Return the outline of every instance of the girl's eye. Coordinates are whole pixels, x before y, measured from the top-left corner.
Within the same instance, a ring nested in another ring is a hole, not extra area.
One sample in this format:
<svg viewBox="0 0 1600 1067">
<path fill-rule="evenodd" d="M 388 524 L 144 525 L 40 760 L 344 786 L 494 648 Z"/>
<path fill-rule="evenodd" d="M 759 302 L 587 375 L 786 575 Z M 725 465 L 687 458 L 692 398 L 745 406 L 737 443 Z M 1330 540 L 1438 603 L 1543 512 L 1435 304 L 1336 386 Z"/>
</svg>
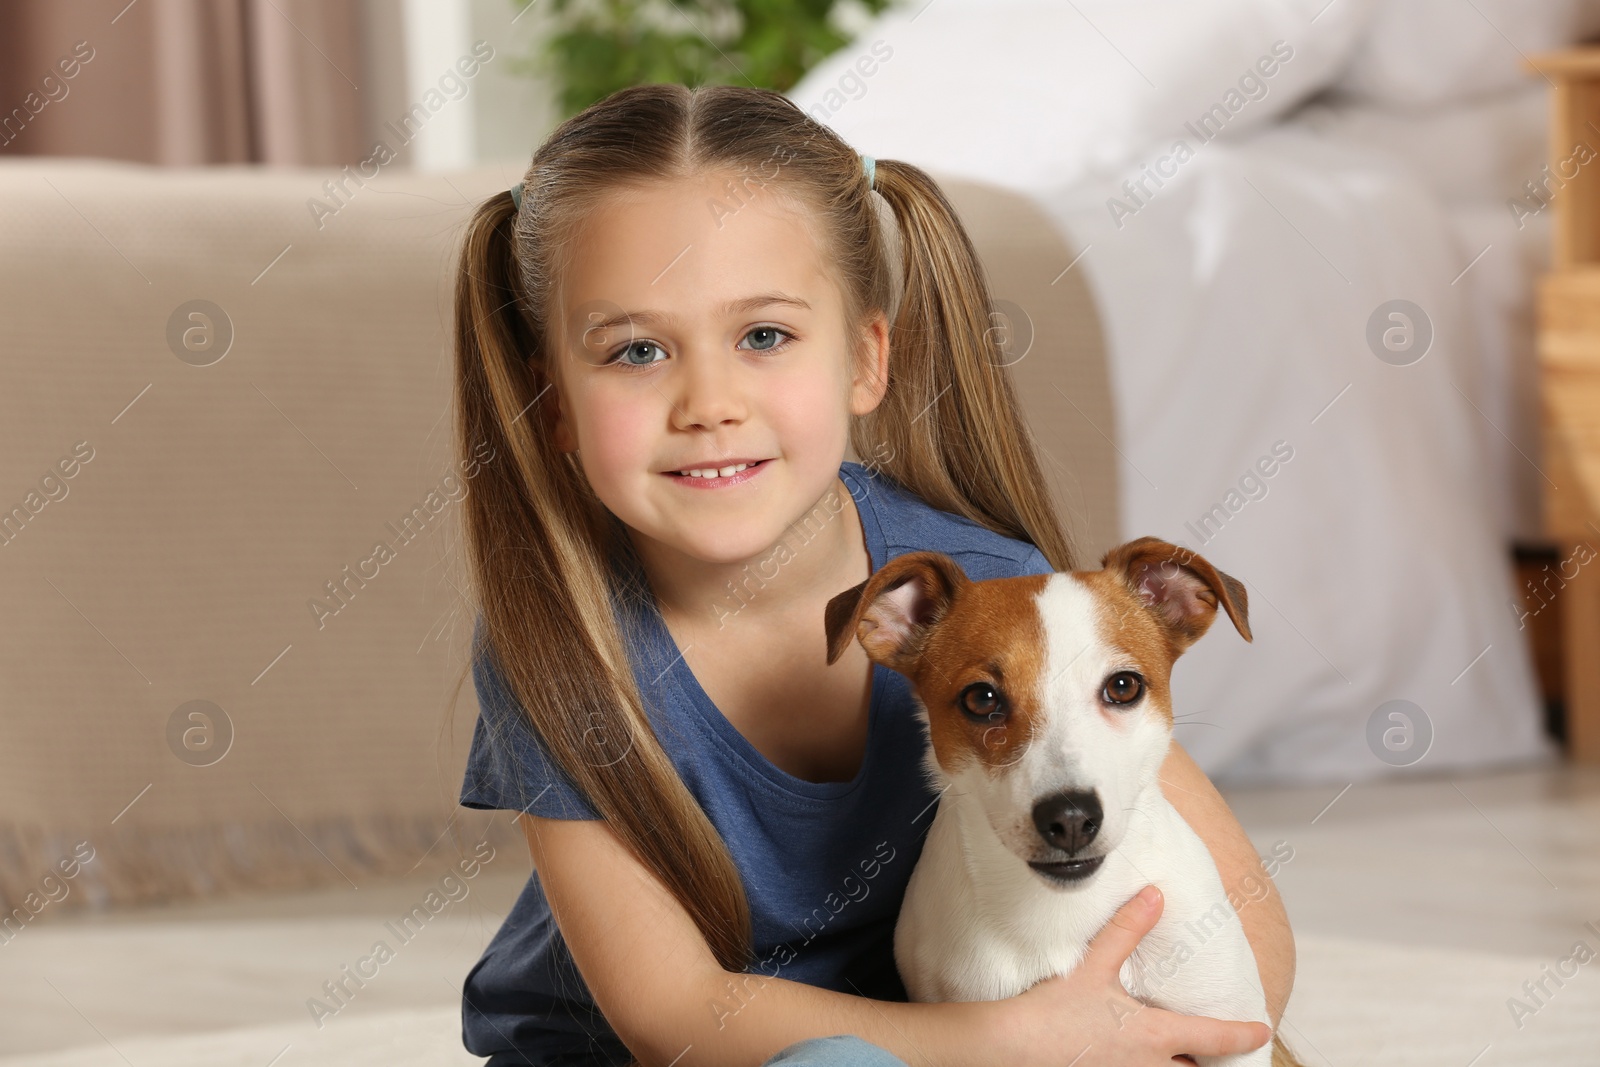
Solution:
<svg viewBox="0 0 1600 1067">
<path fill-rule="evenodd" d="M 1144 679 L 1136 672 L 1122 671 L 1113 674 L 1107 678 L 1103 688 L 1102 697 L 1108 704 L 1125 705 L 1136 702 L 1143 694 L 1145 690 Z"/>
<path fill-rule="evenodd" d="M 757 344 L 753 349 L 759 351 L 776 351 L 786 347 L 789 342 L 779 344 L 778 337 L 789 338 L 792 343 L 793 336 L 786 331 L 773 327 L 763 326 L 754 328 L 746 335 L 746 339 L 756 338 L 760 335 L 767 342 Z"/>
<path fill-rule="evenodd" d="M 643 368 L 661 362 L 661 358 L 651 358 L 652 351 L 659 353 L 663 359 L 666 351 L 656 342 L 645 340 L 636 340 L 614 353 L 607 363 L 619 363 L 628 367 Z M 756 339 L 758 343 L 750 350 L 766 352 L 781 351 L 793 342 L 793 336 L 786 331 L 773 327 L 756 327 L 744 336 L 748 339 Z M 780 343 L 779 338 L 788 339 Z"/>
<path fill-rule="evenodd" d="M 650 365 L 660 360 L 647 358 L 642 361 L 635 361 L 633 357 L 642 354 L 648 355 L 650 350 L 663 351 L 659 345 L 650 341 L 639 340 L 633 342 L 614 353 L 608 362 L 619 363 L 634 367 L 642 367 Z"/>
<path fill-rule="evenodd" d="M 1005 707 L 999 691 L 988 682 L 977 682 L 966 687 L 960 694 L 960 706 L 964 713 L 971 718 L 992 722 L 1004 717 Z"/>
</svg>

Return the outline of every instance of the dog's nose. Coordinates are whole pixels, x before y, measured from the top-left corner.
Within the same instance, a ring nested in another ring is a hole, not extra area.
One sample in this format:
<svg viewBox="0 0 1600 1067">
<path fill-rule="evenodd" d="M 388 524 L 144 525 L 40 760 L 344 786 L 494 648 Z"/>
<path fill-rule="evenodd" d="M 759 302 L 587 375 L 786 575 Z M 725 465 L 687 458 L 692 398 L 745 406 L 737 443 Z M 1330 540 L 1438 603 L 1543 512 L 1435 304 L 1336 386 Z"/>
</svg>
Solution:
<svg viewBox="0 0 1600 1067">
<path fill-rule="evenodd" d="M 1087 847 L 1097 835 L 1103 816 L 1103 810 L 1096 792 L 1063 792 L 1040 801 L 1034 808 L 1033 817 L 1037 830 L 1046 841 L 1055 847 L 1074 854 Z"/>
</svg>

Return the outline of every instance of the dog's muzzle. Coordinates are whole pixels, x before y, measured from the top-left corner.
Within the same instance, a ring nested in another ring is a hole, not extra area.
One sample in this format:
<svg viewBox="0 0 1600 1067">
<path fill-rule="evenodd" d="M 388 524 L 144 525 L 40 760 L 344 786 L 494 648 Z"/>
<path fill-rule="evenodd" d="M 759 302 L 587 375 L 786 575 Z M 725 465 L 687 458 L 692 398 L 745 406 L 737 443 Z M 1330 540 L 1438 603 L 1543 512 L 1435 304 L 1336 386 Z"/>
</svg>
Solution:
<svg viewBox="0 0 1600 1067">
<path fill-rule="evenodd" d="M 1095 872 L 1104 860 L 1104 855 L 1084 856 L 1076 855 L 1089 847 L 1096 838 L 1103 820 L 1103 809 L 1096 792 L 1059 792 L 1035 804 L 1033 819 L 1036 828 L 1042 839 L 1053 849 L 1067 853 L 1069 858 L 1058 861 L 1029 861 L 1029 866 L 1046 877 L 1059 882 L 1070 883 L 1086 879 Z"/>
</svg>

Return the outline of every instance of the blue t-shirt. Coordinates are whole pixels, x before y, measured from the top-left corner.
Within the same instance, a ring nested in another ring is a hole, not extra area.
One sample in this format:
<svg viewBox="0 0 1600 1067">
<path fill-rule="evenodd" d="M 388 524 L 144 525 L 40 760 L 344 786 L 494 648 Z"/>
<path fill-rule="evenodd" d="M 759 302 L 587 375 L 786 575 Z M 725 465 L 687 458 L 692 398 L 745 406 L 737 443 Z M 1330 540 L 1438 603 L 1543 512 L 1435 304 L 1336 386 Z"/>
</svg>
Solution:
<svg viewBox="0 0 1600 1067">
<path fill-rule="evenodd" d="M 622 621 L 634 670 L 655 732 L 684 782 L 723 838 L 742 877 L 751 912 L 754 949 L 750 971 L 880 1000 L 908 1000 L 893 960 L 893 933 L 904 891 L 931 822 L 937 795 L 925 778 L 921 760 L 928 741 L 905 677 L 881 665 L 873 666 L 866 757 L 853 781 L 818 783 L 795 777 L 773 765 L 723 716 L 700 687 L 652 602 Z M 464 983 L 463 1040 L 468 1051 L 489 1058 L 489 1065 L 623 1065 L 630 1055 L 593 1003 L 552 915 L 536 871 Z M 460 801 L 466 807 L 530 812 L 543 817 L 592 819 L 600 817 L 546 752 L 489 656 L 479 656 L 472 666 L 480 706 Z M 839 471 L 857 506 L 873 571 L 907 551 L 930 549 L 951 555 L 973 580 L 1047 573 L 1053 569 L 1038 548 L 932 507 L 882 474 L 847 460 Z M 739 1005 L 731 991 L 723 1010 L 735 1012 Z"/>
</svg>

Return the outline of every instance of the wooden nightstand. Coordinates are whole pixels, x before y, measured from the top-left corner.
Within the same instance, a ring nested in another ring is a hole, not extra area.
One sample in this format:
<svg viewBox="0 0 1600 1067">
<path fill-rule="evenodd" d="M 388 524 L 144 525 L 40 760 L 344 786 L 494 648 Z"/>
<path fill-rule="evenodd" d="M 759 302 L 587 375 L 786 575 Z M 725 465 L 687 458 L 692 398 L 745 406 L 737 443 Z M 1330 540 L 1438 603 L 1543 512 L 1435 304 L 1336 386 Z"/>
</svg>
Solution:
<svg viewBox="0 0 1600 1067">
<path fill-rule="evenodd" d="M 1586 47 L 1532 57 L 1529 65 L 1555 83 L 1552 99 L 1549 201 L 1553 209 L 1553 270 L 1538 282 L 1538 335 L 1544 472 L 1557 488 L 1546 490 L 1545 519 L 1548 534 L 1557 543 L 1559 559 L 1539 595 L 1560 604 L 1567 743 L 1573 760 L 1600 764 L 1600 47 Z"/>
</svg>

